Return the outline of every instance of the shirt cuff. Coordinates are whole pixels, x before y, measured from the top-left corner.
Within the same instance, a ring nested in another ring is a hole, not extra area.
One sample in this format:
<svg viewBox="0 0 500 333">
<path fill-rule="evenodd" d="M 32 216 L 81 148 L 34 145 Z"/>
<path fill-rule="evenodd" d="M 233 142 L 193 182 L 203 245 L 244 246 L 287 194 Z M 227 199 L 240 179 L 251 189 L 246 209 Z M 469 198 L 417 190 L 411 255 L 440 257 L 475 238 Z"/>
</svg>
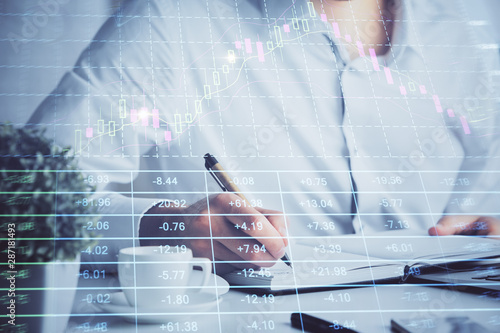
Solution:
<svg viewBox="0 0 500 333">
<path fill-rule="evenodd" d="M 143 217 L 153 208 L 162 202 L 166 202 L 171 200 L 161 199 L 154 199 L 153 203 L 151 203 L 151 199 L 147 199 L 149 200 L 147 204 L 144 204 L 144 205 L 141 210 L 142 212 L 138 217 L 138 221 L 136 225 L 137 226 L 136 231 L 136 233 L 138 241 L 135 246 L 140 246 L 140 232 L 141 224 L 143 221 Z M 138 206 L 135 207 L 138 208 Z M 136 210 L 139 211 L 139 209 Z"/>
</svg>

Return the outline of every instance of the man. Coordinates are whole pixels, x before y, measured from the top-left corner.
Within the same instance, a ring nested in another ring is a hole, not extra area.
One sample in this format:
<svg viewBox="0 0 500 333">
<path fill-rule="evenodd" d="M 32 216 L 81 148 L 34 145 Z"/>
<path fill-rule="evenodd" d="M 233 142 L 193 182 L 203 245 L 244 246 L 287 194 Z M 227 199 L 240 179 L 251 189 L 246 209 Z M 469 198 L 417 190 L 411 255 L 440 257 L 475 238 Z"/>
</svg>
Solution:
<svg viewBox="0 0 500 333">
<path fill-rule="evenodd" d="M 468 226 L 481 224 L 483 233 L 498 232 L 494 216 L 485 221 L 477 215 L 499 215 L 494 203 L 498 181 L 495 165 L 499 146 L 493 134 L 498 127 L 498 103 L 491 73 L 498 68 L 498 54 L 469 46 L 487 45 L 489 38 L 487 27 L 476 27 L 472 34 L 466 24 L 467 5 L 463 2 L 357 0 L 353 1 L 224 1 L 209 3 L 194 1 L 127 2 L 103 27 L 72 70 L 33 116 L 31 123 L 51 125 L 50 133 L 58 144 L 72 144 L 83 168 L 102 171 L 108 181 L 100 184 L 98 196 L 109 198 L 109 206 L 100 207 L 113 226 L 103 234 L 126 240 L 108 242 L 111 262 L 118 248 L 134 245 L 138 229 L 142 244 L 192 247 L 195 256 L 203 256 L 238 267 L 270 266 L 285 253 L 288 241 L 309 238 L 318 241 L 334 235 L 392 230 L 398 227 L 415 231 L 430 229 L 431 234 L 455 233 L 455 229 L 478 231 Z M 215 154 L 232 174 L 247 180 L 242 189 L 250 193 L 252 202 L 244 202 L 234 193 L 217 194 L 217 187 L 201 178 L 169 170 L 199 171 L 204 153 Z M 437 229 L 434 222 L 444 215 Z M 123 218 L 132 212 L 133 220 Z"/>
</svg>

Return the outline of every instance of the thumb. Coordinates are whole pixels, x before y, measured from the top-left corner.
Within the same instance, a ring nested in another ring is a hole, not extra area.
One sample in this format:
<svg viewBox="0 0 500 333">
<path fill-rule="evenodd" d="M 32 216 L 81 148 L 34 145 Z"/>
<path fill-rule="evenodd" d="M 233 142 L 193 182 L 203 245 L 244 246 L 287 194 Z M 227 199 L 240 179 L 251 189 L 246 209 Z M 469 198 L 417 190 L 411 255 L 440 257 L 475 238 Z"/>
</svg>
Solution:
<svg viewBox="0 0 500 333">
<path fill-rule="evenodd" d="M 478 220 L 478 216 L 461 215 L 459 216 L 444 216 L 437 222 L 436 226 L 429 228 L 428 233 L 432 236 L 441 236 L 459 234 L 465 234 L 472 229 L 470 225 Z"/>
</svg>

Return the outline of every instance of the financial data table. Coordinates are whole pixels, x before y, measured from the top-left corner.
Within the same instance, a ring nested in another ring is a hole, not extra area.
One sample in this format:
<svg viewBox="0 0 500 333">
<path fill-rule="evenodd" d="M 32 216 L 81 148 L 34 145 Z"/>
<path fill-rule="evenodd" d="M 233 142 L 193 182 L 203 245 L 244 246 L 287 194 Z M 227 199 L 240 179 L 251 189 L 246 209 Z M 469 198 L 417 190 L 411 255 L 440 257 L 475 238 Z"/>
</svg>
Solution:
<svg viewBox="0 0 500 333">
<path fill-rule="evenodd" d="M 412 285 L 388 286 L 375 284 L 371 287 L 339 289 L 318 293 L 285 295 L 242 293 L 233 288 L 229 293 L 220 296 L 222 300 L 210 309 L 188 310 L 167 318 L 164 323 L 144 324 L 140 321 L 134 323 L 129 312 L 127 323 L 118 309 L 115 313 L 104 313 L 101 306 L 111 302 L 113 294 L 121 289 L 112 271 L 117 261 L 116 257 L 105 255 L 113 249 L 136 245 L 138 237 L 135 223 L 143 213 L 143 209 L 137 209 L 133 201 L 148 198 L 151 202 L 164 207 L 183 208 L 194 202 L 222 192 L 207 171 L 103 171 L 87 173 L 86 180 L 89 184 L 98 186 L 118 178 L 131 180 L 126 186 L 122 184 L 118 193 L 128 199 L 122 202 L 116 197 L 106 197 L 104 193 L 82 199 L 82 203 L 100 208 L 100 221 L 87 226 L 100 234 L 99 244 L 92 249 L 82 250 L 82 259 L 93 264 L 86 274 L 80 277 L 81 287 L 75 300 L 69 332 L 99 331 L 106 327 L 111 330 L 169 332 L 208 331 L 206 327 L 215 332 L 264 332 L 293 330 L 288 323 L 291 312 L 303 311 L 360 331 L 388 331 L 390 318 L 416 316 L 423 320 L 453 313 L 472 314 L 482 322 L 498 326 L 498 298 L 486 294 L 476 295 Z M 418 249 L 412 236 L 390 237 L 383 239 L 370 237 L 372 231 L 406 231 L 405 235 L 422 232 L 433 226 L 443 214 L 459 215 L 464 214 L 487 215 L 499 213 L 495 211 L 484 211 L 481 202 L 486 197 L 500 197 L 500 192 L 481 191 L 485 175 L 479 172 L 436 171 L 419 172 L 397 170 L 391 171 L 342 172 L 338 171 L 230 171 L 234 184 L 238 186 L 249 200 L 234 200 L 230 205 L 275 209 L 286 218 L 290 244 L 288 252 L 293 259 L 305 259 L 315 264 L 342 260 L 344 242 L 342 234 L 355 230 L 359 236 L 349 239 L 350 245 L 362 249 L 366 256 L 366 265 L 371 265 L 370 256 L 376 257 L 383 253 L 398 259 L 416 257 Z M 182 226 L 165 222 L 158 232 L 158 238 L 169 238 L 169 233 Z M 311 253 L 296 253 L 294 244 L 310 244 Z M 336 191 L 336 184 L 343 182 L 351 183 L 351 192 Z M 340 266 L 339 270 L 318 273 L 331 275 L 332 279 L 344 274 Z M 439 211 L 441 201 L 448 201 L 451 208 L 448 212 Z M 339 207 L 339 201 L 352 202 L 351 207 Z M 354 227 L 339 223 L 343 219 L 351 220 Z M 253 226 L 237 224 L 233 227 L 244 230 Z M 394 276 L 401 275 L 402 271 L 394 270 Z M 137 316 L 146 315 L 139 310 Z M 359 187 L 356 182 L 367 184 Z"/>
<path fill-rule="evenodd" d="M 138 222 L 147 207 L 155 204 L 165 207 L 184 208 L 197 201 L 222 192 L 207 171 L 154 171 L 86 171 L 84 182 L 96 188 L 95 193 L 86 192 L 76 193 L 75 206 L 95 208 L 84 228 L 95 236 L 96 245 L 78 249 L 83 265 L 78 276 L 79 281 L 67 332 L 78 332 L 274 332 L 293 331 L 289 323 L 290 313 L 302 311 L 363 332 L 389 331 L 390 318 L 416 316 L 422 320 L 459 313 L 498 329 L 500 324 L 498 294 L 490 293 L 471 294 L 416 285 L 384 285 L 376 283 L 360 288 L 339 288 L 329 291 L 280 295 L 272 293 L 246 293 L 234 287 L 222 292 L 217 281 L 208 287 L 214 294 L 215 304 L 197 307 L 188 301 L 172 299 L 169 305 L 176 308 L 175 315 L 167 315 L 164 321 L 156 320 L 163 314 L 133 309 L 117 299 L 122 289 L 117 279 L 118 249 L 139 245 Z M 484 191 L 484 182 L 496 175 L 476 172 L 398 170 L 394 171 L 228 171 L 248 200 L 234 199 L 229 205 L 273 209 L 287 220 L 288 253 L 292 259 L 310 268 L 308 274 L 327 276 L 332 282 L 347 275 L 348 270 L 342 264 L 346 248 L 355 248 L 362 254 L 365 266 L 372 266 L 374 258 L 387 257 L 399 260 L 418 257 L 419 251 L 417 240 L 444 215 L 499 215 L 499 207 L 482 204 L 484 200 L 500 200 L 500 191 Z M 169 233 L 183 229 L 182 223 L 166 222 L 159 227 L 156 238 L 168 246 Z M 237 230 L 249 230 L 256 227 L 250 223 L 233 225 Z M 55 290 L 67 277 L 57 275 L 52 282 Z M 350 191 L 338 191 L 336 184 L 350 183 Z M 240 246 L 234 251 L 262 251 L 251 247 Z M 375 235 L 385 231 L 394 232 L 394 236 L 383 238 Z M 71 239 L 54 238 L 54 248 Z M 169 252 L 183 251 L 182 245 L 169 246 Z M 401 267 L 390 273 L 395 277 L 403 275 Z M 309 252 L 298 251 L 300 245 L 309 244 Z M 56 206 L 55 217 L 67 215 Z M 448 202 L 448 211 L 441 211 L 442 202 Z M 144 323 L 142 318 L 154 316 L 153 322 Z M 70 194 L 55 189 L 58 197 Z M 196 238 L 185 234 L 179 241 Z M 436 252 L 444 251 L 437 242 Z M 325 264 L 334 264 L 333 269 L 325 268 Z M 30 193 L 24 193 L 25 199 L 29 201 Z M 241 236 L 242 243 L 250 237 Z M 56 172 L 58 177 L 67 171 Z M 477 224 L 478 233 L 483 225 Z M 482 251 L 479 247 L 470 251 Z M 20 200 L 18 195 L 11 200 Z"/>
<path fill-rule="evenodd" d="M 167 316 L 164 322 L 149 324 L 135 323 L 133 317 L 127 321 L 123 315 L 104 313 L 100 304 L 85 304 L 80 301 L 86 298 L 92 283 L 81 280 L 74 304 L 73 313 L 66 332 L 246 332 L 300 332 L 290 326 L 290 316 L 292 312 L 301 311 L 361 332 L 390 332 L 390 320 L 397 318 L 412 320 L 421 327 L 429 326 L 440 317 L 467 317 L 493 331 L 498 331 L 500 324 L 500 316 L 498 311 L 499 301 L 498 295 L 486 292 L 477 294 L 467 293 L 460 290 L 406 284 L 344 289 L 303 294 L 297 295 L 286 295 L 276 296 L 272 302 L 266 302 L 264 298 L 233 290 L 222 296 L 221 302 L 209 311 L 198 311 L 180 314 L 174 318 Z M 115 280 L 110 285 L 119 283 Z"/>
</svg>

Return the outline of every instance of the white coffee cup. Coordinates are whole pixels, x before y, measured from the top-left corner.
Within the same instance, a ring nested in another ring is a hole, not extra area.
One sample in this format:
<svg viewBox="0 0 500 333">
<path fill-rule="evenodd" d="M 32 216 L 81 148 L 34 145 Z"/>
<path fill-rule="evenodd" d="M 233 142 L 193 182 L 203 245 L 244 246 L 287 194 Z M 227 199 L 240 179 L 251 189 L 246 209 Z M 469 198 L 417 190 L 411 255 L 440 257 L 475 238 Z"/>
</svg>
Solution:
<svg viewBox="0 0 500 333">
<path fill-rule="evenodd" d="M 121 249 L 118 258 L 119 262 L 118 267 L 120 283 L 127 300 L 131 306 L 150 308 L 156 308 L 164 306 L 178 306 L 190 304 L 189 296 L 201 292 L 208 283 L 211 273 L 211 261 L 206 258 L 194 258 L 189 248 L 183 248 L 159 246 L 146 246 L 142 247 L 133 247 Z M 200 267 L 203 271 L 194 271 L 193 267 Z"/>
</svg>

